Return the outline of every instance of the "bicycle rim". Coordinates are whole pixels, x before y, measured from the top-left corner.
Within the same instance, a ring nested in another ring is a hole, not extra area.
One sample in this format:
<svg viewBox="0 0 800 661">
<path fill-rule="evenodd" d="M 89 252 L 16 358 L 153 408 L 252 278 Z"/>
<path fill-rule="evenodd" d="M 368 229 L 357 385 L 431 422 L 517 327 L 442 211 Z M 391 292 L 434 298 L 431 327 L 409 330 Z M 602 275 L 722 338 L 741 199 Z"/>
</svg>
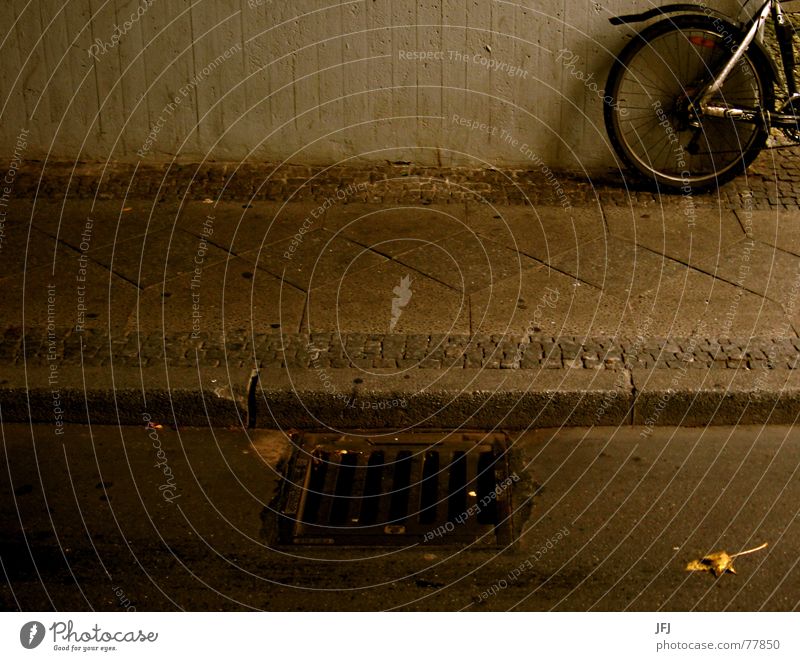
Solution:
<svg viewBox="0 0 800 661">
<path fill-rule="evenodd" d="M 622 62 L 614 92 L 613 128 L 626 158 L 637 170 L 656 179 L 659 184 L 674 188 L 689 186 L 696 188 L 718 184 L 743 170 L 764 144 L 765 130 L 759 126 L 724 118 L 703 117 L 693 126 L 686 99 L 693 98 L 722 66 L 731 53 L 730 38 L 727 45 L 723 36 L 708 28 L 687 26 L 670 28 L 645 40 Z M 712 100 L 713 104 L 740 108 L 761 109 L 764 96 L 764 83 L 754 62 L 745 54 L 728 77 L 719 93 Z"/>
</svg>

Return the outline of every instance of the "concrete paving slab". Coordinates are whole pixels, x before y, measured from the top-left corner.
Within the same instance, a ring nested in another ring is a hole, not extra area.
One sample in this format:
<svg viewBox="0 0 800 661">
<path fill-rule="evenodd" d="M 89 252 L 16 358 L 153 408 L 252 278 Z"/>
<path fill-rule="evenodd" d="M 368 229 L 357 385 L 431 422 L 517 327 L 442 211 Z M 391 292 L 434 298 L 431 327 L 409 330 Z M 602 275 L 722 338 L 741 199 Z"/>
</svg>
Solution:
<svg viewBox="0 0 800 661">
<path fill-rule="evenodd" d="M 0 210 L 0 221 L 5 228 L 13 226 L 22 225 L 27 226 L 31 224 L 31 218 L 33 213 L 34 199 L 30 197 L 11 196 L 6 200 L 4 205 Z"/>
<path fill-rule="evenodd" d="M 200 333 L 230 333 L 244 331 L 255 333 L 288 333 L 299 332 L 305 306 L 306 295 L 288 283 L 256 268 L 252 260 L 232 257 L 223 261 L 203 267 L 201 275 L 194 280 L 186 275 L 176 276 L 148 288 L 140 295 L 136 308 L 128 321 L 127 328 L 144 332 L 167 329 L 171 332 Z"/>
<path fill-rule="evenodd" d="M 91 254 L 95 260 L 128 282 L 142 289 L 157 285 L 179 274 L 191 274 L 197 269 L 222 261 L 227 258 L 227 253 L 201 238 L 196 237 L 180 229 L 166 228 L 96 249 Z"/>
<path fill-rule="evenodd" d="M 707 271 L 715 276 L 783 305 L 790 304 L 793 289 L 795 300 L 797 296 L 797 287 L 800 287 L 800 257 L 761 242 L 745 239 L 729 247 L 721 252 L 718 258 L 711 259 L 701 265 Z M 793 304 L 797 307 L 797 299 Z"/>
<path fill-rule="evenodd" d="M 302 326 L 306 332 L 322 332 L 327 331 L 369 333 L 404 332 L 447 333 L 470 333 L 469 301 L 465 295 L 423 276 L 412 269 L 393 261 L 349 273 L 339 280 L 331 281 L 309 291 L 307 314 Z M 405 306 L 397 304 L 397 309 L 393 312 L 393 299 L 403 300 L 394 290 L 402 288 L 403 279 L 410 279 L 410 296 Z"/>
<path fill-rule="evenodd" d="M 176 202 L 154 202 L 150 200 L 86 200 L 82 199 L 50 200 L 45 198 L 36 201 L 33 220 L 34 226 L 79 250 L 83 242 L 95 249 L 161 229 L 174 226 L 180 215 L 180 208 Z"/>
<path fill-rule="evenodd" d="M 637 295 L 658 287 L 661 282 L 668 278 L 685 274 L 687 267 L 663 256 L 616 237 L 609 237 L 584 244 L 578 248 L 556 256 L 551 262 L 551 266 L 590 284 L 626 302 Z"/>
<path fill-rule="evenodd" d="M 754 239 L 763 243 L 800 256 L 800 213 L 796 210 L 789 210 L 782 208 L 776 208 L 768 211 L 750 210 L 736 210 L 737 216 L 742 224 L 746 224 Z"/>
<path fill-rule="evenodd" d="M 0 306 L 4 323 L 8 326 L 58 330 L 78 327 L 87 328 L 124 329 L 127 318 L 134 304 L 137 290 L 130 284 L 113 276 L 106 268 L 89 259 L 81 261 L 74 251 L 60 251 L 54 269 L 50 264 L 27 270 L 23 278 L 18 274 L 0 280 Z"/>
<path fill-rule="evenodd" d="M 639 325 L 650 333 L 668 336 L 688 337 L 697 332 L 704 337 L 722 338 L 754 336 L 773 337 L 792 337 L 796 334 L 781 306 L 749 292 L 739 289 L 728 283 L 692 269 L 686 269 L 681 273 L 662 278 L 657 289 L 641 293 L 631 299 L 630 306 Z"/>
<path fill-rule="evenodd" d="M 583 244 L 605 236 L 606 230 L 603 214 L 599 208 L 574 208 L 567 212 L 563 207 L 537 206 L 506 206 L 492 207 L 488 205 L 469 204 L 467 222 L 474 231 L 506 247 L 547 263 L 556 255 L 572 250 Z"/>
<path fill-rule="evenodd" d="M 336 233 L 344 227 L 353 223 L 359 223 L 365 216 L 373 214 L 377 211 L 389 213 L 393 218 L 420 218 L 421 209 L 433 208 L 444 214 L 451 214 L 457 218 L 463 218 L 465 206 L 463 203 L 443 204 L 424 204 L 417 200 L 394 202 L 387 200 L 381 203 L 371 203 L 347 201 L 333 204 L 322 210 L 320 216 L 323 228 L 331 232 Z"/>
<path fill-rule="evenodd" d="M 718 258 L 723 250 L 745 236 L 742 227 L 733 211 L 718 209 L 701 209 L 693 207 L 670 207 L 655 208 L 632 208 L 610 207 L 604 209 L 610 234 L 619 237 L 688 265 L 694 265 Z"/>
<path fill-rule="evenodd" d="M 398 255 L 397 261 L 460 292 L 470 294 L 492 286 L 508 278 L 517 277 L 526 270 L 538 266 L 538 262 L 487 239 L 482 238 L 470 232 L 465 232 Z"/>
<path fill-rule="evenodd" d="M 347 239 L 389 257 L 395 257 L 401 254 L 461 233 L 467 230 L 463 205 L 398 206 L 388 205 L 384 207 L 363 206 L 363 213 L 355 218 L 352 214 L 329 213 L 326 218 L 336 218 L 336 222 L 330 221 L 326 222 L 326 228 Z"/>
<path fill-rule="evenodd" d="M 256 261 L 257 267 L 304 291 L 337 283 L 345 276 L 370 268 L 385 262 L 386 258 L 346 239 L 335 236 L 328 231 L 319 229 L 311 231 L 303 236 L 302 241 L 290 239 L 265 246 L 260 249 L 242 253 L 241 258 L 251 261 Z"/>
<path fill-rule="evenodd" d="M 572 336 L 613 335 L 635 327 L 635 320 L 624 302 L 594 287 L 545 266 L 524 270 L 519 278 L 509 278 L 474 294 L 470 298 L 473 331 L 480 333 L 503 333 L 520 334 L 541 333 L 554 336 Z"/>
<path fill-rule="evenodd" d="M 56 242 L 54 238 L 32 226 L 24 221 L 6 223 L 3 229 L 0 244 L 0 278 L 19 275 L 27 270 L 50 264 L 56 259 L 77 259 L 78 253 L 68 247 Z"/>
<path fill-rule="evenodd" d="M 220 201 L 213 203 L 198 201 L 188 201 L 185 205 L 178 224 L 183 229 L 197 236 L 208 235 L 208 227 L 213 232 L 207 239 L 222 249 L 237 255 L 267 245 L 288 239 L 298 233 L 304 225 L 306 230 L 318 229 L 322 227 L 322 220 L 311 215 L 319 206 L 312 203 L 288 203 L 256 201 L 246 201 L 228 202 Z"/>
</svg>

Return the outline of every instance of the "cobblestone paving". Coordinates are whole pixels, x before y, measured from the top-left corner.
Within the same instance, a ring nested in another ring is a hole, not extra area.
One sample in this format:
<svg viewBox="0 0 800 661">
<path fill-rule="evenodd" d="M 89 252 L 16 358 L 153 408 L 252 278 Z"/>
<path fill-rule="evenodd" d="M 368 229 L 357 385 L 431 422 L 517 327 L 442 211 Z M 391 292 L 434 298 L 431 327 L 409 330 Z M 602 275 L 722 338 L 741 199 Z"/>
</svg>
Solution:
<svg viewBox="0 0 800 661">
<path fill-rule="evenodd" d="M 704 338 L 598 338 L 483 335 L 459 335 L 349 334 L 341 337 L 333 333 L 306 335 L 258 334 L 254 336 L 243 333 L 222 339 L 205 335 L 152 333 L 145 336 L 133 332 L 118 337 L 87 329 L 82 333 L 69 332 L 49 344 L 46 335 L 7 328 L 0 339 L 0 361 L 9 366 L 41 367 L 48 364 L 121 367 L 165 365 L 175 367 L 215 366 L 314 369 L 360 368 L 507 369 L 571 368 L 592 369 L 652 368 L 795 369 L 800 357 L 800 338 L 777 339 L 749 338 L 712 340 Z"/>
<path fill-rule="evenodd" d="M 22 197 L 75 198 L 121 199 L 127 194 L 128 198 L 169 200 L 186 199 L 298 201 L 324 201 L 346 188 L 348 201 L 388 204 L 438 204 L 471 201 L 501 205 L 515 204 L 560 205 L 563 201 L 539 171 L 510 169 L 436 168 L 402 164 L 319 167 L 289 165 L 277 169 L 267 164 L 221 164 L 157 166 L 142 164 L 111 164 L 105 170 L 102 165 L 49 163 L 42 177 L 41 168 L 31 163 L 19 172 L 13 194 Z M 784 146 L 764 151 L 745 174 L 716 191 L 693 197 L 696 206 L 742 208 L 747 197 L 753 209 L 783 208 L 796 210 L 800 204 L 800 146 Z M 570 205 L 577 207 L 601 203 L 620 206 L 680 202 L 680 196 L 662 196 L 640 187 L 614 173 L 589 179 L 569 173 L 559 173 L 559 182 Z"/>
</svg>

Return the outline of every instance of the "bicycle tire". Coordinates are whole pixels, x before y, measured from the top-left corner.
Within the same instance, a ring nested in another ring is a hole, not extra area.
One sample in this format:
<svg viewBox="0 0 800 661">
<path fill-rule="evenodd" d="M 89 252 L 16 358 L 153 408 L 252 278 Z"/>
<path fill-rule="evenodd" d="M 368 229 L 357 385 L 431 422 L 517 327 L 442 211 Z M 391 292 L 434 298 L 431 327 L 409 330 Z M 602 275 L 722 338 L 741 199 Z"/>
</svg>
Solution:
<svg viewBox="0 0 800 661">
<path fill-rule="evenodd" d="M 768 130 L 763 123 L 751 124 L 724 118 L 701 117 L 694 127 L 685 109 L 687 98 L 706 84 L 725 62 L 743 35 L 736 27 L 722 20 L 696 15 L 684 15 L 663 20 L 642 31 L 623 49 L 611 68 L 606 86 L 605 123 L 613 148 L 624 164 L 661 189 L 688 193 L 718 186 L 743 172 L 765 146 Z M 774 77 L 769 63 L 757 47 L 751 46 L 730 74 L 714 101 L 737 107 L 752 108 L 760 112 L 774 108 Z"/>
</svg>

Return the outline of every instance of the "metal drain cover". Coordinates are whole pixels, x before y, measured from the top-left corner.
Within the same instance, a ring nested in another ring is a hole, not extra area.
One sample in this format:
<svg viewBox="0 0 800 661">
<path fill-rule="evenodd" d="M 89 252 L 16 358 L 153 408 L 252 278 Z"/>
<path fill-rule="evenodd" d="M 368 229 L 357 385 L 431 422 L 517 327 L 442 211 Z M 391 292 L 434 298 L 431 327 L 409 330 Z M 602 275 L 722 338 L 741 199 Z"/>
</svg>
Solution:
<svg viewBox="0 0 800 661">
<path fill-rule="evenodd" d="M 374 436 L 315 433 L 298 434 L 295 438 L 296 448 L 289 463 L 281 498 L 278 541 L 289 544 L 389 545 L 473 543 L 503 546 L 511 541 L 511 494 L 514 481 L 509 475 L 508 440 L 505 434 L 426 432 L 389 435 L 383 432 Z"/>
</svg>

